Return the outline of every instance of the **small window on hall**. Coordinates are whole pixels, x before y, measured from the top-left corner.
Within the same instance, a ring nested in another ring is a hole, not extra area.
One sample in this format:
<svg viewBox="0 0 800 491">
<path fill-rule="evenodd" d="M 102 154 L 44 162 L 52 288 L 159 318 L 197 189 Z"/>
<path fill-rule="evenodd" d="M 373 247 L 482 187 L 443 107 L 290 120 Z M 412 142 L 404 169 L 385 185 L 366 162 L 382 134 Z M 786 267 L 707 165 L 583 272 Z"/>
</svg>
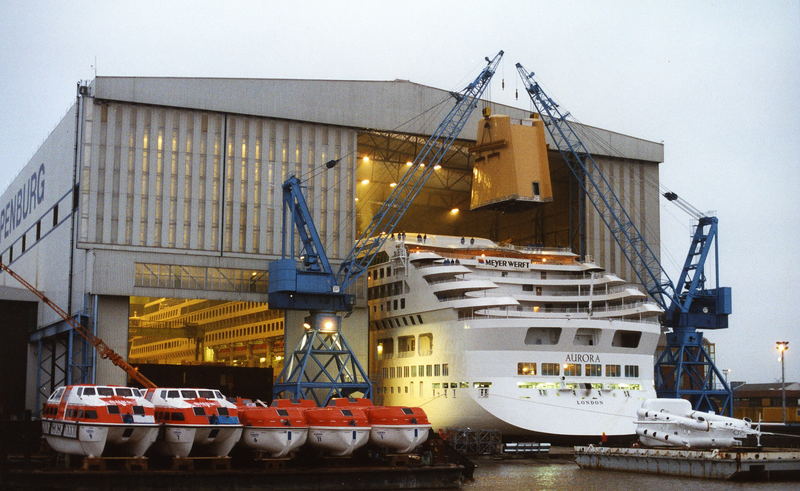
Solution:
<svg viewBox="0 0 800 491">
<path fill-rule="evenodd" d="M 441 369 L 439 364 L 435 364 L 434 367 L 434 376 L 441 376 Z"/>
<path fill-rule="evenodd" d="M 392 309 L 395 310 L 399 309 L 398 308 L 398 300 L 396 299 L 393 300 L 393 305 Z"/>
<path fill-rule="evenodd" d="M 612 342 L 612 346 L 617 347 L 634 348 L 638 348 L 641 338 L 642 333 L 639 331 L 619 330 L 615 332 Z"/>
<path fill-rule="evenodd" d="M 417 375 L 417 367 L 416 365 L 412 365 L 411 368 L 411 377 L 416 377 Z"/>
<path fill-rule="evenodd" d="M 22 252 L 25 252 L 26 248 L 27 236 L 27 234 L 23 234 L 22 237 Z"/>
<path fill-rule="evenodd" d="M 557 363 L 542 363 L 542 375 L 559 375 L 561 372 L 561 366 Z"/>
<path fill-rule="evenodd" d="M 432 365 L 426 365 L 426 376 L 430 377 L 431 375 L 432 377 Z"/>
<path fill-rule="evenodd" d="M 565 364 L 564 371 L 564 375 L 567 376 L 580 376 L 581 374 L 581 365 L 579 364 Z"/>
<path fill-rule="evenodd" d="M 420 325 L 423 324 L 423 317 L 422 319 L 421 315 L 417 315 L 417 319 Z"/>
<path fill-rule="evenodd" d="M 586 376 L 601 376 L 601 365 L 599 364 L 586 364 L 585 367 L 585 372 Z"/>
<path fill-rule="evenodd" d="M 400 301 L 400 309 L 405 309 L 405 298 L 401 298 Z"/>
<path fill-rule="evenodd" d="M 517 371 L 518 375 L 537 375 L 536 368 L 536 363 L 528 362 L 519 362 Z"/>
<path fill-rule="evenodd" d="M 605 369 L 606 371 L 606 376 L 609 377 L 620 377 L 621 375 L 621 369 L 620 365 L 606 365 Z"/>
<path fill-rule="evenodd" d="M 540 194 L 540 183 L 535 181 L 533 182 L 532 183 L 532 187 L 533 195 L 535 196 L 539 196 Z"/>
<path fill-rule="evenodd" d="M 391 267 L 387 267 L 386 269 L 386 273 L 387 277 L 390 277 L 391 275 Z"/>
<path fill-rule="evenodd" d="M 449 376 L 449 367 L 447 363 L 443 363 L 445 364 L 442 364 L 442 376 Z"/>
<path fill-rule="evenodd" d="M 384 277 L 384 269 L 382 268 L 380 268 L 379 272 L 379 276 L 382 280 Z"/>
<path fill-rule="evenodd" d="M 639 376 L 639 369 L 638 365 L 625 365 L 625 377 L 634 378 L 638 378 Z"/>
<path fill-rule="evenodd" d="M 59 220 L 58 211 L 58 204 L 56 204 L 53 208 L 53 223 L 52 221 L 53 227 L 54 227 L 58 225 L 58 218 Z"/>
<path fill-rule="evenodd" d="M 522 290 L 525 291 L 533 291 L 533 285 L 528 284 L 524 284 L 523 286 L 522 284 Z"/>
</svg>

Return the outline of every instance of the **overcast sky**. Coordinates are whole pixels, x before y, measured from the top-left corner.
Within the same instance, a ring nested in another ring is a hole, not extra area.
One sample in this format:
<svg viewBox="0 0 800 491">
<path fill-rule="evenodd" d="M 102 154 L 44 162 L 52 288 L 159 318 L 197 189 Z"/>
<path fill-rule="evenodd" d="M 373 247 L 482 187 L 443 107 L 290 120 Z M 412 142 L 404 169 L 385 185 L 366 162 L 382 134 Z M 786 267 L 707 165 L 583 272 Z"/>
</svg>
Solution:
<svg viewBox="0 0 800 491">
<path fill-rule="evenodd" d="M 506 55 L 490 94 L 496 101 L 528 107 L 528 102 L 514 100 L 514 89 L 520 86 L 513 64 L 519 61 L 535 73 L 557 101 L 584 123 L 665 143 L 665 161 L 660 167 L 661 183 L 702 210 L 715 210 L 720 219 L 722 284 L 733 287 L 734 307 L 730 330 L 710 335 L 716 343 L 719 367 L 732 369 L 731 379 L 760 382 L 780 380 L 775 340 L 790 340 L 786 379 L 800 380 L 800 343 L 797 308 L 799 218 L 800 152 L 800 1 L 573 2 L 449 1 L 358 2 L 354 1 L 254 2 L 152 1 L 114 2 L 69 1 L 55 2 L 0 0 L 0 188 L 5 189 L 72 104 L 77 80 L 93 78 L 95 58 L 97 75 L 408 80 L 447 89 L 458 89 L 483 66 L 483 58 L 505 49 Z M 689 218 L 672 204 L 662 203 L 662 253 L 667 270 L 676 277 L 689 244 Z"/>
</svg>

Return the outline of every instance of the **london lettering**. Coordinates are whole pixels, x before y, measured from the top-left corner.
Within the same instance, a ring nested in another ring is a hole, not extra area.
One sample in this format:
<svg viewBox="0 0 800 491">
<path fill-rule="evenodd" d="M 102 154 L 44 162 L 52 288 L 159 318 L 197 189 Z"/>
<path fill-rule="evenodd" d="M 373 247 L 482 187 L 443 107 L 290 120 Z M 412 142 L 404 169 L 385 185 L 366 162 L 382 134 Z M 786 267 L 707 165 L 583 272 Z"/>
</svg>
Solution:
<svg viewBox="0 0 800 491">
<path fill-rule="evenodd" d="M 31 175 L 23 184 L 22 186 L 0 210 L 0 233 L 2 233 L 2 238 L 7 238 L 24 219 L 35 210 L 38 205 L 44 200 L 45 192 L 45 169 L 44 164 L 41 164 L 38 170 Z"/>
</svg>

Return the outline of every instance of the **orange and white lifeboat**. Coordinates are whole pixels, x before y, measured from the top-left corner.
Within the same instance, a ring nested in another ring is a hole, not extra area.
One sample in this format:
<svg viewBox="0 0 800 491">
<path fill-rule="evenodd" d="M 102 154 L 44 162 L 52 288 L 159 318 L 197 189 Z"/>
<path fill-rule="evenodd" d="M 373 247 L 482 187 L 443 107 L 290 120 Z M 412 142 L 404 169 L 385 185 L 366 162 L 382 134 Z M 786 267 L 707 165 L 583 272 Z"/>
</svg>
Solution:
<svg viewBox="0 0 800 491">
<path fill-rule="evenodd" d="M 240 420 L 244 427 L 241 442 L 248 447 L 268 453 L 272 458 L 279 458 L 287 456 L 300 447 L 307 441 L 308 427 L 304 413 L 305 407 L 314 407 L 313 401 L 309 401 L 307 405 L 281 405 L 280 400 L 273 401 L 274 406 L 270 407 L 260 401 L 251 401 L 243 399 L 237 399 L 237 407 Z"/>
<path fill-rule="evenodd" d="M 388 450 L 393 453 L 409 453 L 426 441 L 431 427 L 426 414 L 421 408 L 415 407 L 387 406 L 376 406 L 365 409 L 371 426 L 370 443 Z"/>
<path fill-rule="evenodd" d="M 309 425 L 309 432 L 308 441 L 311 445 L 319 448 L 331 456 L 349 456 L 358 448 L 362 447 L 369 441 L 370 427 L 364 408 L 357 406 L 338 406 L 334 405 L 322 408 L 309 408 L 304 411 Z"/>
<path fill-rule="evenodd" d="M 219 390 L 191 388 L 152 388 L 147 390 L 145 398 L 154 404 L 156 420 L 164 425 L 164 431 L 153 448 L 162 455 L 184 457 L 191 455 L 227 456 L 242 434 L 242 426 L 239 421 L 237 407 L 226 399 Z"/>
<path fill-rule="evenodd" d="M 370 400 L 365 398 L 335 398 L 330 402 L 332 406 L 349 408 L 356 407 L 363 409 L 367 416 L 371 429 L 369 442 L 376 446 L 384 448 L 394 453 L 408 453 L 426 441 L 431 427 L 426 414 L 422 409 L 417 407 L 387 406 L 374 406 Z"/>
<path fill-rule="evenodd" d="M 42 429 L 43 435 L 50 447 L 60 453 L 89 456 L 99 456 L 113 452 L 118 455 L 129 456 L 142 456 L 157 439 L 159 425 L 154 418 L 155 407 L 143 397 L 139 389 L 130 387 L 87 385 L 69 385 L 55 390 L 45 403 L 42 414 Z"/>
</svg>

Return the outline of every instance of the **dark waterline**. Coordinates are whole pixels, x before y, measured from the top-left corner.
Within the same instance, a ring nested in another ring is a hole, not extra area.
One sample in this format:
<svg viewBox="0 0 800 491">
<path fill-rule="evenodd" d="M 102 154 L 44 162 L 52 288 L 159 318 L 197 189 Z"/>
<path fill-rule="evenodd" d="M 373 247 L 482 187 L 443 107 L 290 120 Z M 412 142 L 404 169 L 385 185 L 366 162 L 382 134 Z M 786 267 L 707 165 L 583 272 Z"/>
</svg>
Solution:
<svg viewBox="0 0 800 491">
<path fill-rule="evenodd" d="M 475 481 L 464 485 L 463 490 L 468 491 L 555 490 L 567 489 L 572 490 L 635 490 L 701 490 L 718 491 L 736 489 L 800 490 L 800 483 L 785 481 L 757 482 L 735 482 L 609 471 L 582 470 L 575 463 L 568 460 L 553 461 L 549 459 L 495 460 L 488 458 L 479 458 L 474 460 L 478 466 L 474 473 Z"/>
</svg>

